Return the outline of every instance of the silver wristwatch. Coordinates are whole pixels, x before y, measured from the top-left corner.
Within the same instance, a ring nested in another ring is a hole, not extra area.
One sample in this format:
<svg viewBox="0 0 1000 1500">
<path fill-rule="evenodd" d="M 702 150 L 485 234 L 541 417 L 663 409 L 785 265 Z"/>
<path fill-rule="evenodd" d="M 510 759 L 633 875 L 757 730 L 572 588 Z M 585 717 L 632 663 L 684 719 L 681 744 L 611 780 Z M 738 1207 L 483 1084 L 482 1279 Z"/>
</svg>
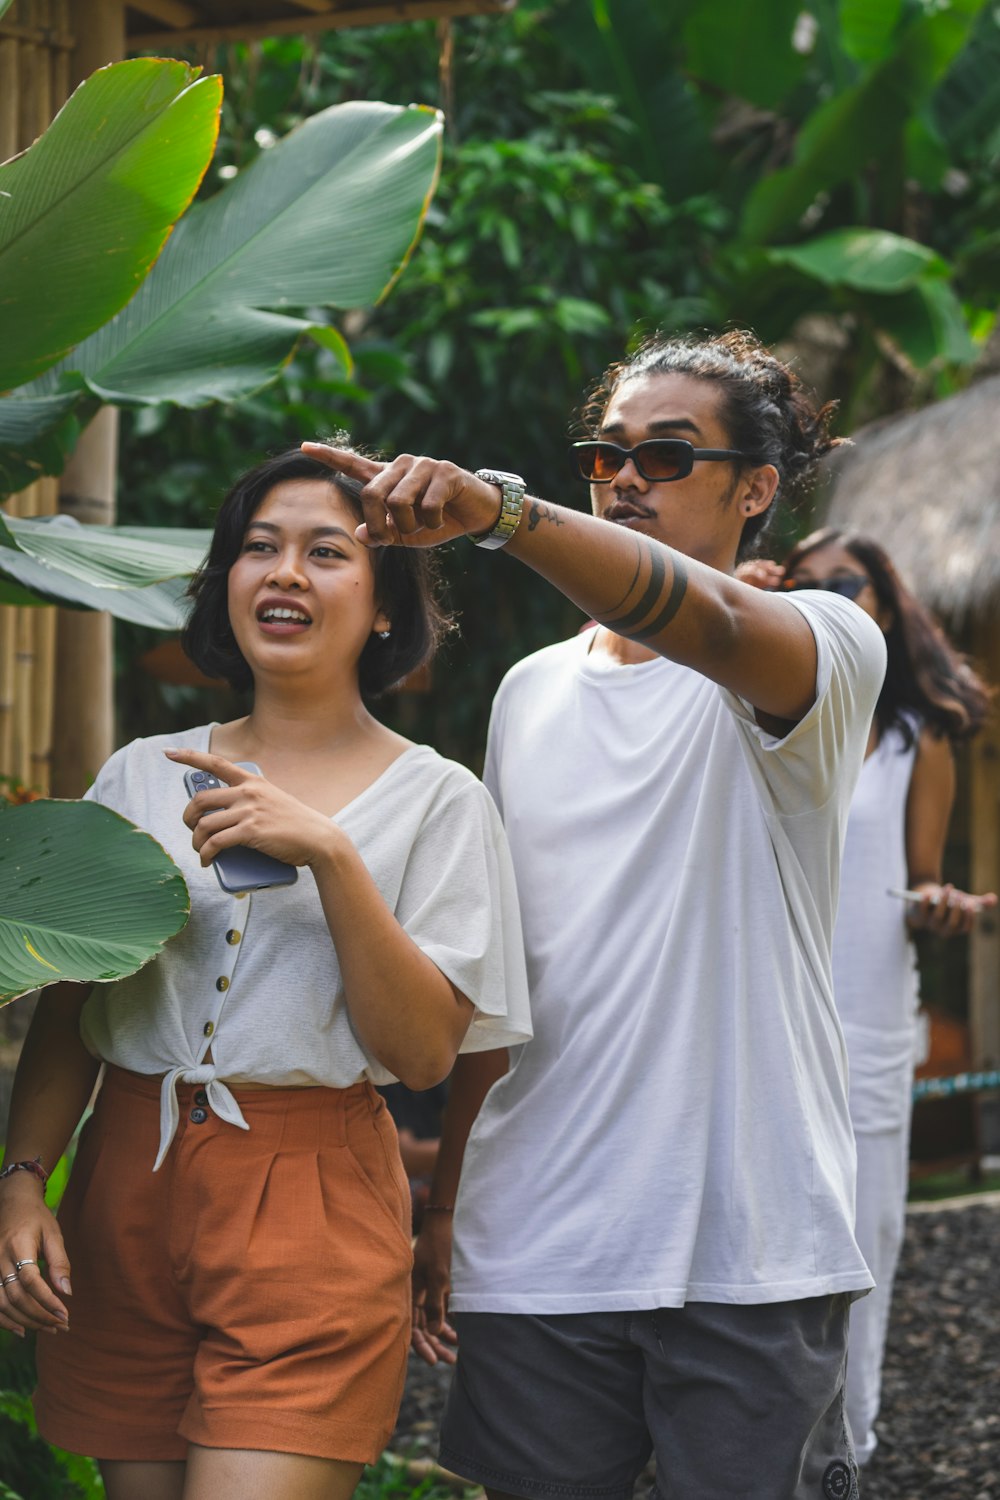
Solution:
<svg viewBox="0 0 1000 1500">
<path fill-rule="evenodd" d="M 478 534 L 469 534 L 469 539 L 475 544 L 488 549 L 494 549 L 504 546 L 516 532 L 521 517 L 526 489 L 524 480 L 515 474 L 487 469 L 476 470 L 476 478 L 500 487 L 502 500 L 501 509 L 497 522 L 490 531 Z"/>
</svg>

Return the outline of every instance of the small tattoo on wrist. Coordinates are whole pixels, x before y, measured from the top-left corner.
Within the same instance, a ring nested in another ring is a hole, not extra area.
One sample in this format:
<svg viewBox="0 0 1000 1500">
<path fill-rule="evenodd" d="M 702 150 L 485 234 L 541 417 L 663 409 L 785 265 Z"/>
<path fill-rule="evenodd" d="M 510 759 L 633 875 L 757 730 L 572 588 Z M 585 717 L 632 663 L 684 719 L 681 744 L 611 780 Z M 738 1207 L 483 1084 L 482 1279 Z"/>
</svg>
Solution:
<svg viewBox="0 0 1000 1500">
<path fill-rule="evenodd" d="M 528 520 L 528 531 L 533 532 L 541 521 L 550 521 L 557 526 L 561 526 L 565 524 L 564 520 L 559 514 L 556 508 L 539 501 L 532 501 L 530 506 Z"/>
</svg>

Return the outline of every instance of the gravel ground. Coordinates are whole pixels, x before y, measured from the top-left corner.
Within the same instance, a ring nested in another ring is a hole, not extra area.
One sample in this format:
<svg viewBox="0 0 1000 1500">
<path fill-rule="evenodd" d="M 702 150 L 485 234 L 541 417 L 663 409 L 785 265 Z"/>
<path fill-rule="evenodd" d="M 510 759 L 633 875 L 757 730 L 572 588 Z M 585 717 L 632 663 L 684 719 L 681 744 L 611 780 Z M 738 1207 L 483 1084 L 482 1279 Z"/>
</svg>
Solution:
<svg viewBox="0 0 1000 1500">
<path fill-rule="evenodd" d="M 947 1500 L 1000 1500 L 1000 1299 L 995 1268 L 1000 1254 L 1000 1194 L 911 1211 L 895 1294 L 885 1371 L 879 1447 L 862 1477 L 862 1500 L 919 1500 L 932 1496 Z M 412 1359 L 399 1422 L 391 1447 L 398 1453 L 421 1458 L 434 1454 L 439 1421 L 450 1376 L 444 1366 L 432 1370 Z M 651 1476 L 643 1475 L 636 1497 L 647 1495 Z"/>
<path fill-rule="evenodd" d="M 917 1500 L 924 1496 L 939 1496 L 946 1500 L 1000 1500 L 1000 1305 L 996 1269 L 1000 1246 L 1000 1196 L 993 1194 L 987 1200 L 965 1199 L 959 1206 L 911 1212 L 896 1286 L 884 1378 L 882 1412 L 877 1428 L 881 1442 L 863 1477 L 863 1500 Z"/>
</svg>

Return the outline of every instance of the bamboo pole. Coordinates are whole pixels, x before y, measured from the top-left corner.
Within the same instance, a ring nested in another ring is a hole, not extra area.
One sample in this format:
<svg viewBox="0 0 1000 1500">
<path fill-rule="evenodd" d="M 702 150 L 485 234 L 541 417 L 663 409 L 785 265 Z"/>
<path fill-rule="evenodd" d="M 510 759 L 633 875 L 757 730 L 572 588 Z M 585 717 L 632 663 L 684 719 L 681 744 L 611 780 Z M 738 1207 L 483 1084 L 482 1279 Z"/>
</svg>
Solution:
<svg viewBox="0 0 1000 1500">
<path fill-rule="evenodd" d="M 31 732 L 33 716 L 33 686 L 36 663 L 34 622 L 35 608 L 23 607 L 16 610 L 13 697 L 13 737 L 12 774 L 23 785 L 31 785 Z M 36 483 L 20 493 L 19 515 L 31 518 L 38 515 L 40 508 L 40 485 Z"/>
<path fill-rule="evenodd" d="M 49 795 L 51 787 L 52 733 L 53 729 L 57 614 L 53 607 L 44 606 L 32 610 L 33 652 L 35 663 L 30 722 L 30 757 L 28 782 L 45 796 Z M 58 507 L 58 480 L 49 478 L 39 482 L 39 515 L 54 514 Z"/>
<path fill-rule="evenodd" d="M 973 891 L 1000 891 L 1000 714 L 995 711 L 989 723 L 971 744 L 971 881 Z M 971 937 L 970 1034 L 973 1069 L 996 1068 L 1000 1063 L 1000 919 L 994 911 L 982 914 Z M 979 614 L 973 623 L 973 655 L 988 681 L 1000 685 L 1000 617 Z"/>
<path fill-rule="evenodd" d="M 14 717 L 15 669 L 17 620 L 17 609 L 4 605 L 0 610 L 0 775 L 13 775 Z"/>
<path fill-rule="evenodd" d="M 67 100 L 71 91 L 70 80 L 70 51 L 64 46 L 53 46 L 51 52 L 53 113 L 57 112 Z M 70 31 L 70 13 L 69 0 L 55 0 L 52 21 L 54 35 L 68 36 Z"/>
<path fill-rule="evenodd" d="M 18 118 L 18 80 L 17 76 L 18 42 L 10 38 L 0 38 L 0 159 L 6 160 L 18 150 L 17 122 Z"/>
<path fill-rule="evenodd" d="M 54 650 L 54 623 L 42 620 L 50 611 L 29 608 L 5 610 L 0 626 L 0 771 L 33 788 L 38 786 L 34 731 L 45 727 L 48 705 L 38 699 L 52 673 L 43 653 Z M 4 41 L 0 42 L 0 144 L 4 157 L 26 148 L 44 131 L 53 112 L 53 74 L 50 51 L 38 41 Z M 53 507 L 53 483 L 37 483 L 11 499 L 8 507 L 14 515 L 33 516 Z M 22 0 L 16 17 L 43 37 L 54 23 L 53 0 Z"/>
<path fill-rule="evenodd" d="M 32 676 L 27 722 L 28 757 L 25 780 L 44 795 L 50 793 L 57 618 L 54 607 L 38 607 L 26 612 L 30 617 Z M 69 55 L 65 49 L 52 47 L 48 53 L 48 89 L 38 103 L 37 133 L 41 133 L 66 100 L 69 88 Z M 69 24 L 68 0 L 45 0 L 45 23 L 50 32 L 65 34 Z M 38 515 L 52 515 L 58 510 L 58 479 L 45 478 L 36 485 Z"/>
<path fill-rule="evenodd" d="M 42 637 L 37 627 L 38 609 L 27 607 L 17 610 L 14 623 L 14 664 L 12 690 L 12 735 L 11 758 L 12 774 L 21 784 L 35 788 L 33 773 L 33 730 L 36 716 L 35 699 L 39 668 L 38 648 Z M 18 116 L 19 146 L 24 149 L 39 137 L 47 125 L 52 115 L 51 73 L 48 50 L 42 45 L 23 45 L 21 49 L 20 84 Z M 42 510 L 42 484 L 38 482 L 25 489 L 18 498 L 17 514 L 28 517 L 38 516 Z M 44 32 L 51 22 L 50 0 L 29 0 L 29 21 Z"/>
<path fill-rule="evenodd" d="M 14 733 L 14 698 L 17 610 L 4 605 L 0 610 L 0 775 L 12 775 Z M 0 41 L 0 159 L 7 159 L 15 154 L 19 147 L 19 83 L 18 64 L 20 47 L 16 40 L 5 38 Z M 16 503 L 12 502 L 8 508 L 16 514 Z"/>
<path fill-rule="evenodd" d="M 55 704 L 52 737 L 52 794 L 58 797 L 79 797 L 114 747 L 112 620 L 108 614 L 58 610 L 56 632 Z M 85 523 L 113 524 L 115 515 L 118 415 L 114 408 L 103 408 L 83 432 L 60 482 L 60 508 Z M 71 86 L 102 66 L 125 57 L 125 0 L 71 0 L 69 15 L 77 42 L 72 59 Z"/>
<path fill-rule="evenodd" d="M 44 53 L 39 45 L 22 41 L 18 62 L 18 149 L 23 150 L 35 140 L 35 99 L 40 86 L 41 64 L 44 60 Z"/>
<path fill-rule="evenodd" d="M 111 616 L 104 612 L 86 612 L 58 609 L 56 631 L 55 704 L 52 736 L 51 789 L 55 797 L 80 797 L 114 748 L 113 678 L 113 640 Z M 83 522 L 112 524 L 114 515 L 118 420 L 117 409 L 104 407 L 82 433 L 60 483 L 60 509 Z"/>
</svg>

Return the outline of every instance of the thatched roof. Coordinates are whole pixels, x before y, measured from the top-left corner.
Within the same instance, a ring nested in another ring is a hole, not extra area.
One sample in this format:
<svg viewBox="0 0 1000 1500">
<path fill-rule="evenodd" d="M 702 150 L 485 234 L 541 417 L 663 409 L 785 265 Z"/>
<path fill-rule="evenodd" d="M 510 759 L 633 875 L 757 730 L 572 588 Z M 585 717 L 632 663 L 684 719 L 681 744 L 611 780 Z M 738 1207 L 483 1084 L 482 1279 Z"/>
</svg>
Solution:
<svg viewBox="0 0 1000 1500">
<path fill-rule="evenodd" d="M 905 579 L 924 601 L 942 613 L 960 617 L 980 610 L 1000 611 L 1000 374 L 976 382 L 963 393 L 910 414 L 880 421 L 856 433 L 853 448 L 839 451 L 832 465 L 833 485 L 827 513 L 828 524 L 857 529 L 873 536 L 885 546 Z"/>
</svg>

